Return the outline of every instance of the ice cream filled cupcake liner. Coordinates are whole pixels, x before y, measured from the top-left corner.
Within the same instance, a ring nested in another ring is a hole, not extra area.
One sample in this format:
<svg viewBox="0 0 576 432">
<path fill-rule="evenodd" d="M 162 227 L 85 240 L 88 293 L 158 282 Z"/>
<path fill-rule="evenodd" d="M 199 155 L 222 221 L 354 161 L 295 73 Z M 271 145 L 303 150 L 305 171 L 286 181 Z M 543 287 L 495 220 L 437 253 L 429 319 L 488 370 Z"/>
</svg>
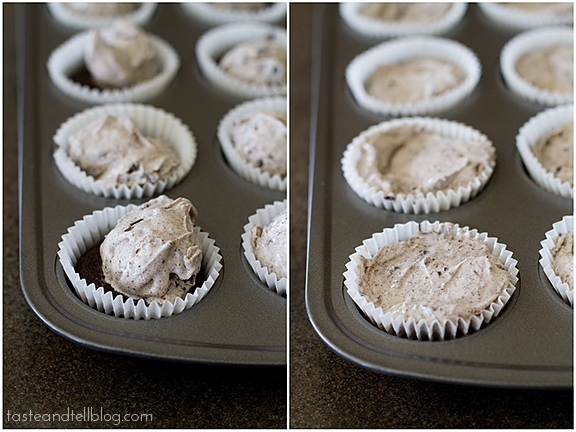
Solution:
<svg viewBox="0 0 576 432">
<path fill-rule="evenodd" d="M 368 17 L 360 13 L 361 8 L 367 3 L 340 3 L 339 8 L 340 16 L 349 27 L 358 33 L 364 36 L 376 38 L 387 38 L 403 36 L 422 35 L 439 35 L 447 32 L 459 23 L 465 14 L 467 9 L 467 3 L 453 3 L 446 13 L 437 19 L 432 21 L 424 22 L 406 22 L 384 21 L 374 18 Z"/>
<path fill-rule="evenodd" d="M 90 108 L 75 115 L 62 123 L 54 135 L 53 140 L 57 147 L 54 153 L 54 160 L 63 177 L 74 186 L 88 193 L 108 198 L 125 199 L 148 197 L 164 192 L 179 183 L 188 173 L 194 164 L 197 156 L 197 146 L 195 138 L 187 125 L 173 115 L 162 110 L 148 105 L 136 104 L 113 104 Z M 150 136 L 166 143 L 174 150 L 180 161 L 179 167 L 164 180 L 160 180 L 154 183 L 134 184 L 130 187 L 125 184 L 117 185 L 106 185 L 81 169 L 68 155 L 69 137 L 82 128 L 105 115 L 117 117 L 125 115 L 131 118 L 144 136 Z"/>
<path fill-rule="evenodd" d="M 346 69 L 345 74 L 346 81 L 356 102 L 361 106 L 373 112 L 391 116 L 431 114 L 447 110 L 455 106 L 469 96 L 478 84 L 481 74 L 481 65 L 476 55 L 470 49 L 459 43 L 449 39 L 429 36 L 415 36 L 402 38 L 384 42 L 362 53 L 353 59 Z M 414 102 L 393 102 L 380 100 L 368 94 L 365 85 L 366 80 L 372 75 L 379 66 L 419 58 L 434 58 L 450 62 L 460 67 L 466 74 L 465 80 L 459 85 L 436 96 Z"/>
<path fill-rule="evenodd" d="M 567 104 L 573 102 L 573 91 L 567 92 L 562 92 L 552 91 L 538 87 L 520 76 L 516 69 L 516 63 L 522 56 L 532 50 L 555 45 L 568 45 L 573 46 L 573 29 L 568 27 L 551 27 L 532 30 L 520 34 L 511 39 L 503 48 L 500 55 L 500 66 L 503 79 L 510 90 L 519 96 L 530 101 L 543 105 L 552 106 Z"/>
<path fill-rule="evenodd" d="M 202 35 L 196 44 L 196 56 L 199 67 L 206 79 L 223 91 L 236 96 L 249 99 L 273 96 L 286 96 L 286 84 L 278 85 L 271 85 L 250 83 L 231 76 L 218 66 L 219 59 L 228 51 L 241 43 L 266 39 L 273 40 L 279 45 L 285 48 L 287 47 L 287 34 L 285 29 L 261 23 L 252 22 L 250 23 L 240 23 L 228 24 L 211 29 Z"/>
<path fill-rule="evenodd" d="M 280 280 L 275 273 L 269 272 L 267 267 L 262 267 L 260 261 L 255 257 L 251 242 L 251 231 L 254 226 L 259 226 L 264 227 L 270 223 L 276 216 L 286 209 L 287 205 L 287 200 L 277 201 L 272 204 L 268 204 L 263 208 L 257 210 L 255 214 L 249 217 L 249 223 L 244 226 L 244 233 L 241 237 L 245 256 L 252 269 L 262 282 L 270 289 L 281 295 L 288 293 L 288 287 L 287 278 L 283 277 Z"/>
<path fill-rule="evenodd" d="M 554 239 L 560 235 L 570 233 L 573 229 L 573 216 L 564 216 L 561 221 L 559 221 L 553 224 L 553 229 L 545 233 L 546 239 L 541 242 L 542 247 L 539 252 L 541 257 L 539 262 L 543 270 L 554 289 L 565 302 L 573 307 L 573 301 L 574 291 L 567 282 L 563 282 L 555 273 L 552 267 L 553 259 L 550 251 L 554 246 Z"/>
<path fill-rule="evenodd" d="M 359 173 L 357 167 L 358 161 L 362 157 L 361 148 L 363 142 L 371 135 L 389 130 L 404 125 L 419 125 L 426 129 L 448 137 L 492 143 L 485 135 L 469 126 L 453 121 L 435 118 L 419 117 L 395 119 L 372 126 L 355 137 L 345 150 L 341 161 L 343 174 L 350 187 L 362 199 L 375 207 L 406 214 L 426 214 L 435 213 L 457 207 L 475 197 L 484 187 L 492 176 L 494 166 L 485 168 L 478 176 L 465 187 L 460 187 L 456 190 L 439 191 L 435 193 L 429 192 L 425 195 L 419 192 L 416 196 L 412 194 L 398 194 L 392 199 L 387 197 L 383 191 L 371 186 Z"/>
<path fill-rule="evenodd" d="M 124 18 L 140 26 L 146 25 L 151 19 L 157 8 L 157 3 L 143 3 L 136 9 L 132 12 L 121 16 L 89 16 L 77 13 L 64 6 L 64 3 L 46 3 L 49 10 L 56 21 L 68 27 L 79 30 L 93 28 L 105 27 L 111 24 L 116 19 L 120 17 Z"/>
<path fill-rule="evenodd" d="M 569 25 L 573 23 L 573 12 L 560 14 L 544 13 L 537 11 L 527 11 L 517 8 L 512 7 L 499 3 L 493 3 L 483 2 L 478 4 L 483 13 L 490 19 L 500 25 L 515 30 L 525 30 L 545 26 Z"/>
<path fill-rule="evenodd" d="M 148 306 L 144 299 L 135 300 L 131 298 L 125 301 L 120 293 L 105 292 L 104 287 L 96 287 L 94 283 L 88 284 L 86 280 L 81 278 L 74 268 L 79 258 L 88 250 L 102 241 L 107 233 L 111 231 L 122 216 L 138 206 L 131 204 L 127 206 L 108 207 L 86 216 L 81 220 L 75 222 L 74 226 L 68 229 L 68 233 L 62 236 L 62 240 L 59 244 L 58 256 L 61 264 L 76 293 L 84 303 L 101 312 L 118 317 L 140 319 L 155 319 L 178 314 L 199 302 L 213 286 L 222 268 L 221 262 L 222 258 L 214 241 L 210 238 L 208 233 L 202 232 L 199 227 L 193 227 L 201 242 L 203 254 L 202 267 L 205 277 L 203 284 L 192 293 L 188 293 L 184 299 L 178 297 L 174 303 L 167 300 L 163 302 L 161 307 L 155 300 Z"/>
<path fill-rule="evenodd" d="M 275 190 L 285 191 L 287 187 L 287 176 L 282 177 L 278 174 L 271 175 L 270 173 L 252 165 L 241 156 L 235 148 L 232 142 L 230 134 L 230 130 L 235 121 L 247 114 L 257 111 L 277 111 L 286 113 L 287 107 L 287 100 L 283 97 L 274 97 L 270 98 L 260 99 L 246 102 L 237 106 L 228 112 L 221 120 L 218 128 L 217 135 L 223 152 L 229 164 L 238 175 L 251 182 L 263 187 Z"/>
<path fill-rule="evenodd" d="M 74 36 L 55 49 L 51 54 L 47 62 L 48 73 L 54 85 L 68 96 L 85 103 L 96 104 L 102 104 L 122 102 L 144 102 L 160 94 L 167 88 L 174 78 L 180 66 L 180 59 L 178 53 L 166 41 L 152 34 L 148 34 L 152 43 L 158 54 L 161 66 L 159 74 L 147 81 L 128 87 L 113 89 L 105 89 L 93 88 L 75 81 L 71 77 L 75 72 L 80 71 L 84 64 L 84 53 L 89 40 L 89 31 L 85 31 Z"/>
<path fill-rule="evenodd" d="M 194 3 L 180 3 L 183 9 L 192 16 L 200 21 L 210 25 L 217 25 L 247 21 L 254 22 L 275 23 L 286 17 L 286 3 L 271 3 L 265 8 L 258 10 L 236 10 L 219 7 L 215 7 L 209 3 Z"/>
<path fill-rule="evenodd" d="M 533 117 L 521 127 L 516 138 L 516 144 L 520 155 L 526 169 L 534 181 L 541 187 L 547 191 L 566 198 L 573 198 L 573 186 L 567 181 L 563 182 L 551 172 L 547 171 L 542 165 L 531 149 L 541 138 L 555 129 L 562 125 L 573 121 L 573 105 L 567 105 L 548 109 L 540 113 Z"/>
<path fill-rule="evenodd" d="M 432 223 L 425 221 L 420 223 L 412 221 L 404 224 L 397 224 L 392 228 L 387 228 L 368 239 L 364 240 L 362 245 L 356 248 L 356 252 L 351 255 L 344 274 L 344 283 L 348 294 L 374 325 L 390 334 L 410 339 L 427 340 L 443 340 L 450 339 L 476 331 L 494 319 L 499 314 L 511 297 L 516 288 L 518 270 L 516 266 L 517 261 L 512 258 L 512 252 L 508 251 L 505 244 L 499 243 L 496 239 L 469 227 L 460 227 L 456 224 L 447 227 L 442 225 L 439 221 Z M 485 309 L 479 313 L 466 318 L 460 317 L 455 321 L 448 319 L 442 322 L 435 318 L 428 323 L 424 318 L 417 322 L 414 317 L 405 318 L 402 314 L 395 317 L 391 312 L 384 313 L 381 307 L 376 307 L 373 302 L 359 292 L 356 269 L 359 263 L 360 255 L 370 260 L 384 245 L 394 242 L 406 241 L 418 231 L 425 232 L 443 232 L 448 235 L 455 235 L 478 239 L 485 243 L 490 251 L 497 256 L 510 276 L 511 283 L 500 296 Z"/>
</svg>

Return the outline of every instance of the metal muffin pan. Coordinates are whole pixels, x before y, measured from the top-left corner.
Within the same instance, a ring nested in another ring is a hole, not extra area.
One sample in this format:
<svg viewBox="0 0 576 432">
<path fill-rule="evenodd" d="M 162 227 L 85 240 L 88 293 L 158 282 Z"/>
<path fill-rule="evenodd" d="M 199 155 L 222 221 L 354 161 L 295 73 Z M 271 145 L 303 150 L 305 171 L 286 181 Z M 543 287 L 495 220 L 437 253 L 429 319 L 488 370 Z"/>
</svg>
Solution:
<svg viewBox="0 0 576 432">
<path fill-rule="evenodd" d="M 546 108 L 525 101 L 514 95 L 504 86 L 499 70 L 499 55 L 504 44 L 516 34 L 491 23 L 476 5 L 470 5 L 461 23 L 444 36 L 459 41 L 474 51 L 482 63 L 482 75 L 479 85 L 469 98 L 451 110 L 434 116 L 458 121 L 478 129 L 492 140 L 497 150 L 497 163 L 494 174 L 484 190 L 475 198 L 457 208 L 431 215 L 407 215 L 376 208 L 365 202 L 352 191 L 343 176 L 340 161 L 347 144 L 362 131 L 389 118 L 369 112 L 356 104 L 344 80 L 345 68 L 354 57 L 379 42 L 358 35 L 341 20 L 337 5 L 323 5 L 316 8 L 312 51 L 318 54 L 313 63 L 309 206 L 309 231 L 306 300 L 309 319 L 321 339 L 336 353 L 350 362 L 379 373 L 444 382 L 488 386 L 524 388 L 567 388 L 573 385 L 573 310 L 554 291 L 538 263 L 540 244 L 552 224 L 573 212 L 573 200 L 558 197 L 540 188 L 528 177 L 515 146 L 515 137 L 520 127 L 531 117 Z M 516 291 L 500 315 L 477 332 L 448 341 L 414 341 L 388 334 L 374 326 L 366 319 L 346 293 L 343 275 L 348 258 L 364 240 L 387 227 L 410 221 L 448 221 L 475 228 L 505 244 L 518 262 L 519 278 Z"/>
<path fill-rule="evenodd" d="M 285 193 L 262 188 L 244 180 L 234 173 L 223 158 L 216 136 L 217 125 L 227 111 L 245 100 L 228 96 L 208 83 L 198 70 L 194 54 L 195 44 L 200 35 L 209 28 L 185 14 L 178 4 L 160 5 L 146 30 L 165 39 L 177 50 L 181 59 L 181 67 L 174 81 L 163 94 L 146 103 L 170 112 L 190 127 L 198 143 L 198 157 L 188 176 L 176 187 L 164 193 L 172 198 L 183 197 L 189 198 L 200 213 L 195 222 L 215 240 L 222 256 L 223 269 L 214 286 L 203 300 L 186 311 L 171 317 L 148 321 L 114 318 L 91 308 L 75 296 L 57 258 L 58 243 L 69 227 L 85 215 L 108 206 L 125 205 L 131 202 L 139 204 L 147 200 L 114 200 L 90 195 L 67 183 L 56 167 L 52 155 L 52 136 L 62 121 L 91 106 L 76 101 L 61 93 L 50 80 L 45 67 L 50 52 L 75 33 L 55 22 L 44 4 L 18 5 L 17 40 L 20 201 L 20 271 L 23 294 L 34 313 L 52 330 L 64 337 L 85 346 L 115 353 L 160 359 L 221 365 L 286 366 L 286 299 L 267 288 L 253 272 L 243 255 L 241 235 L 249 217 L 267 204 L 285 199 Z"/>
</svg>

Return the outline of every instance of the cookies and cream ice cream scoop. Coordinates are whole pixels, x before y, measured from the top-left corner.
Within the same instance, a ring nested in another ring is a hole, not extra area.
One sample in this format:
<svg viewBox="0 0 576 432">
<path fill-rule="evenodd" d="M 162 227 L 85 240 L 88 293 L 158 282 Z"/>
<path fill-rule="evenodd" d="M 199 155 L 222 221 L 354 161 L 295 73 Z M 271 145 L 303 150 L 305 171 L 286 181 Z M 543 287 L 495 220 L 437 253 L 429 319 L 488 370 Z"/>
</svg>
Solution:
<svg viewBox="0 0 576 432">
<path fill-rule="evenodd" d="M 226 53 L 220 60 L 219 65 L 226 73 L 235 78 L 255 84 L 274 85 L 282 85 L 286 83 L 286 50 L 271 39 L 264 39 L 262 40 L 250 41 L 239 44 Z"/>
<path fill-rule="evenodd" d="M 100 180 L 106 185 L 113 185 L 118 186 L 125 184 L 130 187 L 135 184 L 153 183 L 165 179 L 175 171 L 180 164 L 178 157 L 169 145 L 157 139 L 143 136 L 134 123 L 128 116 L 115 117 L 106 115 L 89 124 L 70 136 L 68 140 L 68 153 L 72 160 L 84 171 L 96 180 Z"/>
<path fill-rule="evenodd" d="M 98 86 L 105 88 L 120 88 L 134 85 L 151 79 L 159 73 L 161 66 L 156 50 L 146 32 L 126 19 L 118 19 L 108 28 L 90 30 L 89 40 L 85 52 L 84 58 L 86 67 L 90 73 L 93 80 Z"/>
<path fill-rule="evenodd" d="M 245 115 L 234 122 L 230 130 L 231 142 L 242 158 L 254 166 L 273 175 L 287 176 L 287 140 L 286 113 L 271 111 L 257 111 Z"/>
<path fill-rule="evenodd" d="M 275 216 L 269 224 L 264 227 L 258 226 L 253 226 L 251 234 L 251 242 L 256 259 L 258 259 L 263 267 L 267 267 L 268 271 L 276 274 L 278 279 L 287 278 L 287 228 L 288 224 L 287 219 L 287 209 Z"/>
<path fill-rule="evenodd" d="M 193 232 L 193 222 L 198 213 L 190 201 L 184 198 L 174 200 L 162 195 L 143 204 L 119 219 L 117 224 L 106 236 L 100 247 L 105 281 L 111 285 L 114 290 L 134 299 L 145 299 L 147 305 L 154 301 L 161 305 L 164 300 L 175 301 L 177 297 L 183 298 L 195 284 L 195 279 L 201 268 L 202 258 L 202 246 L 197 235 Z"/>
</svg>

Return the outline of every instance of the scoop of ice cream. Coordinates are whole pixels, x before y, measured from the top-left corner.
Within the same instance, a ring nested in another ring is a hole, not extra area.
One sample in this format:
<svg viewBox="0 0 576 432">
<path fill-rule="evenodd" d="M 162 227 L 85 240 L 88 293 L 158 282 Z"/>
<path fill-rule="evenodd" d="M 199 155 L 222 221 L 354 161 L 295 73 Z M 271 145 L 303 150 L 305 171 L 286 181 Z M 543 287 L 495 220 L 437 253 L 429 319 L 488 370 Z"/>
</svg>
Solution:
<svg viewBox="0 0 576 432">
<path fill-rule="evenodd" d="M 64 7 L 80 15 L 94 17 L 110 17 L 127 15 L 135 10 L 140 6 L 136 3 L 96 3 L 78 2 L 76 3 L 63 3 Z"/>
<path fill-rule="evenodd" d="M 462 84 L 466 78 L 465 72 L 457 65 L 451 62 L 434 58 L 418 58 L 379 66 L 371 76 L 366 80 L 365 86 L 368 94 L 380 100 L 395 103 L 410 103 L 428 99 L 450 90 Z"/>
<path fill-rule="evenodd" d="M 225 54 L 220 61 L 220 67 L 228 74 L 240 80 L 255 84 L 274 85 L 286 84 L 286 50 L 282 47 L 272 40 L 267 39 L 265 40 L 251 41 L 239 44 Z"/>
<path fill-rule="evenodd" d="M 543 15 L 554 15 L 558 16 L 567 15 L 572 15 L 573 11 L 573 5 L 571 2 L 561 3 L 556 3 L 547 2 L 543 3 L 501 3 L 508 7 L 517 9 L 526 12 L 534 14 Z"/>
<path fill-rule="evenodd" d="M 574 162 L 573 153 L 573 122 L 568 123 L 560 126 L 540 139 L 531 149 L 533 153 L 538 159 L 546 170 L 552 173 L 563 182 L 569 182 L 572 186 L 574 174 L 573 169 Z"/>
<path fill-rule="evenodd" d="M 208 3 L 213 7 L 223 9 L 238 11 L 257 11 L 268 8 L 270 5 L 270 3 Z"/>
<path fill-rule="evenodd" d="M 287 138 L 286 113 L 272 112 L 252 112 L 240 118 L 233 123 L 230 132 L 232 143 L 241 156 L 252 165 L 272 175 L 277 174 L 285 177 L 287 170 Z"/>
<path fill-rule="evenodd" d="M 160 70 L 160 62 L 156 50 L 147 34 L 136 25 L 125 19 L 119 19 L 114 22 L 111 27 L 103 29 L 91 29 L 85 53 L 85 64 L 95 83 L 99 86 L 105 88 L 119 88 L 134 85 L 149 80 L 158 74 Z"/>
<path fill-rule="evenodd" d="M 489 250 L 487 244 L 477 238 L 432 231 L 427 233 L 417 232 L 406 241 L 392 242 L 385 245 L 370 259 L 360 256 L 358 265 L 356 269 L 359 292 L 367 297 L 385 313 L 391 312 L 394 317 L 401 315 L 407 319 L 413 317 L 417 323 L 423 318 L 430 325 L 435 319 L 442 323 L 448 320 L 457 321 L 459 317 L 466 319 L 488 308 L 511 284 L 510 276 L 496 255 Z M 451 223 L 440 224 L 442 230 Z"/>
<path fill-rule="evenodd" d="M 267 225 L 263 228 L 260 226 L 253 227 L 251 233 L 251 242 L 255 256 L 260 262 L 262 266 L 267 268 L 269 272 L 277 275 L 278 280 L 287 277 L 287 209 L 279 214 Z"/>
<path fill-rule="evenodd" d="M 106 186 L 111 185 L 117 186 L 124 184 L 129 186 L 162 180 L 173 174 L 180 164 L 178 157 L 174 151 L 166 144 L 160 140 L 148 137 L 144 137 L 130 118 L 126 116 L 114 117 L 106 115 L 87 125 L 69 137 L 68 153 L 72 160 L 84 171 L 96 180 L 101 180 Z"/>
<path fill-rule="evenodd" d="M 521 56 L 518 60 L 515 66 L 517 73 L 524 79 L 539 88 L 545 89 L 554 92 L 573 92 L 573 45 L 554 45 L 532 50 Z"/>
<path fill-rule="evenodd" d="M 458 190 L 459 187 L 466 187 L 484 171 L 495 166 L 495 149 L 489 141 L 467 140 L 445 136 L 416 125 L 403 125 L 383 132 L 379 131 L 367 136 L 360 149 L 362 155 L 357 164 L 358 173 L 370 186 L 383 191 L 386 196 L 392 198 L 398 195 L 435 193 L 439 191 Z"/>
<path fill-rule="evenodd" d="M 448 3 L 366 3 L 360 10 L 360 14 L 383 21 L 415 23 L 430 22 L 436 20 L 445 15 L 452 5 Z"/>
<path fill-rule="evenodd" d="M 163 195 L 147 202 L 120 218 L 116 226 L 106 236 L 100 247 L 105 280 L 117 291 L 135 299 L 145 299 L 148 304 L 155 300 L 161 305 L 165 299 L 174 302 L 177 297 L 183 298 L 194 285 L 196 276 L 201 269 L 202 257 L 202 247 L 197 235 L 193 232 L 193 221 L 198 213 L 189 200 L 182 198 L 173 200 Z"/>
<path fill-rule="evenodd" d="M 554 246 L 550 251 L 553 257 L 552 268 L 555 274 L 560 278 L 563 283 L 567 283 L 571 290 L 575 287 L 573 282 L 574 276 L 574 232 L 572 231 L 568 233 L 562 233 L 554 238 Z"/>
</svg>

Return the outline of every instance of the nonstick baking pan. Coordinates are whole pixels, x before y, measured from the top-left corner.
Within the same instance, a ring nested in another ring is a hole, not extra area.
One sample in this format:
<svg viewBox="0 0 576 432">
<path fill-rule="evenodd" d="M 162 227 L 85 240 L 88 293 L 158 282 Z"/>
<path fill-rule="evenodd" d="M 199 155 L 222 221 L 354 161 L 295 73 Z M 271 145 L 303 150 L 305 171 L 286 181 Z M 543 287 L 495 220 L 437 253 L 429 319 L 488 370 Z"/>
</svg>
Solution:
<svg viewBox="0 0 576 432">
<path fill-rule="evenodd" d="M 202 301 L 178 315 L 150 321 L 116 318 L 94 310 L 75 296 L 57 258 L 58 243 L 69 227 L 86 215 L 109 206 L 139 204 L 147 200 L 115 200 L 90 195 L 67 183 L 56 167 L 52 155 L 52 137 L 60 124 L 74 114 L 90 107 L 63 94 L 50 81 L 45 64 L 51 52 L 75 33 L 54 20 L 44 4 L 18 5 L 17 39 L 20 211 L 20 270 L 22 291 L 30 307 L 43 323 L 59 335 L 85 346 L 115 353 L 160 359 L 220 365 L 281 366 L 286 365 L 286 298 L 268 289 L 253 272 L 243 255 L 241 236 L 250 216 L 267 204 L 285 199 L 286 193 L 262 188 L 241 178 L 231 170 L 224 159 L 216 138 L 217 125 L 226 112 L 244 100 L 229 96 L 211 85 L 199 72 L 194 54 L 196 42 L 202 33 L 210 28 L 197 22 L 177 4 L 160 4 L 152 20 L 144 29 L 168 41 L 181 57 L 181 67 L 174 81 L 163 94 L 146 103 L 172 113 L 190 127 L 198 143 L 198 157 L 188 176 L 176 187 L 164 193 L 172 198 L 183 197 L 189 198 L 200 213 L 195 222 L 214 239 L 223 258 L 223 268 L 214 286 Z"/>
<path fill-rule="evenodd" d="M 352 191 L 343 176 L 340 161 L 347 144 L 364 129 L 388 119 L 357 106 L 343 79 L 345 68 L 354 57 L 380 42 L 358 35 L 341 20 L 336 5 L 317 6 L 313 42 L 312 99 L 308 243 L 306 303 L 310 321 L 321 339 L 336 353 L 350 362 L 379 373 L 444 382 L 488 386 L 523 388 L 567 388 L 573 385 L 573 309 L 556 294 L 539 265 L 540 243 L 556 221 L 573 212 L 573 201 L 547 192 L 536 185 L 527 175 L 515 146 L 515 137 L 520 127 L 531 117 L 546 108 L 523 100 L 510 92 L 503 83 L 499 70 L 499 57 L 502 46 L 516 34 L 492 24 L 475 4 L 471 4 L 461 22 L 447 34 L 441 35 L 460 42 L 474 51 L 482 63 L 482 75 L 479 85 L 469 98 L 451 110 L 433 116 L 459 121 L 479 130 L 492 140 L 497 150 L 497 163 L 494 174 L 484 190 L 475 198 L 457 208 L 434 214 L 407 215 L 376 208 L 365 202 Z M 414 220 L 447 221 L 478 229 L 506 244 L 518 261 L 519 279 L 516 292 L 498 317 L 475 333 L 445 341 L 424 341 L 410 340 L 388 334 L 370 323 L 347 295 L 343 275 L 348 258 L 363 241 L 387 227 Z"/>
</svg>

